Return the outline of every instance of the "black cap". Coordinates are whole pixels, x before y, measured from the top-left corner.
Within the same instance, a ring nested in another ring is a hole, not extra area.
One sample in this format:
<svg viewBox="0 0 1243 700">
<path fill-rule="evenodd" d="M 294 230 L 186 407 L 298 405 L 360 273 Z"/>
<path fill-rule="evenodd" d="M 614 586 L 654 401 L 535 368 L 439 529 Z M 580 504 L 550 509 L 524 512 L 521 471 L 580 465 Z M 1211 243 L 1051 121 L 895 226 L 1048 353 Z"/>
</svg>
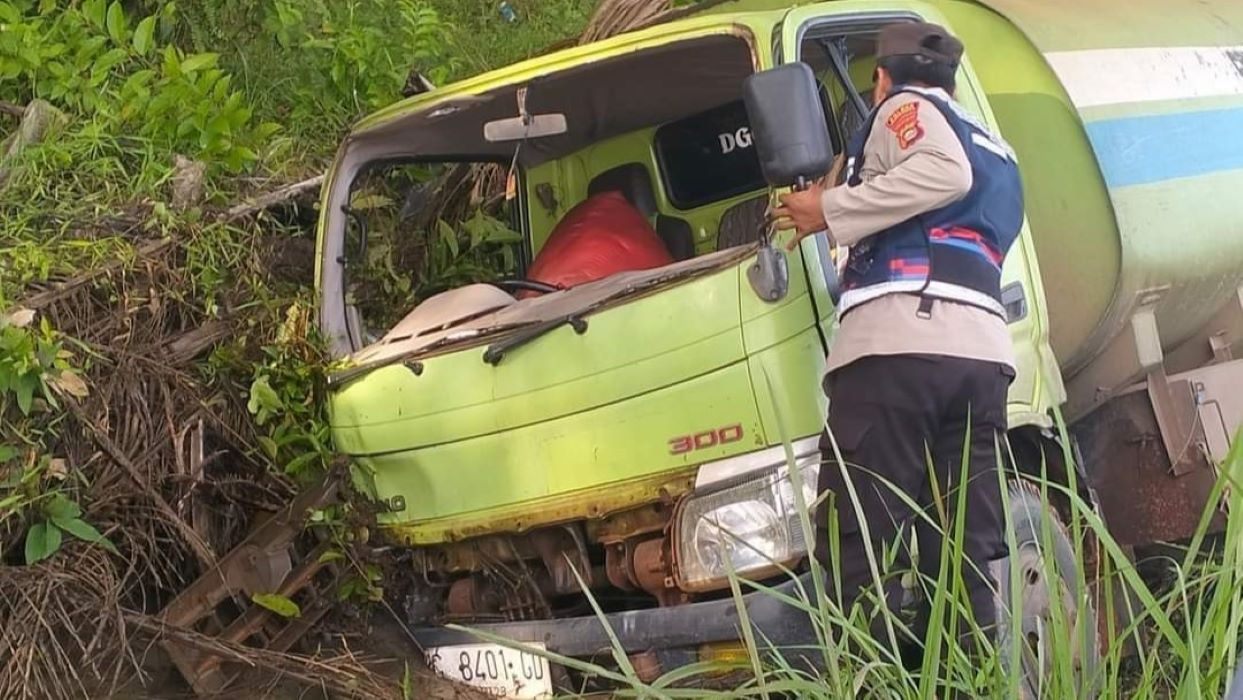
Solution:
<svg viewBox="0 0 1243 700">
<path fill-rule="evenodd" d="M 918 56 L 932 61 L 957 67 L 964 50 L 963 44 L 943 27 L 936 24 L 920 22 L 898 22 L 884 27 L 879 33 L 877 59 L 882 61 L 886 58 L 897 56 Z"/>
</svg>

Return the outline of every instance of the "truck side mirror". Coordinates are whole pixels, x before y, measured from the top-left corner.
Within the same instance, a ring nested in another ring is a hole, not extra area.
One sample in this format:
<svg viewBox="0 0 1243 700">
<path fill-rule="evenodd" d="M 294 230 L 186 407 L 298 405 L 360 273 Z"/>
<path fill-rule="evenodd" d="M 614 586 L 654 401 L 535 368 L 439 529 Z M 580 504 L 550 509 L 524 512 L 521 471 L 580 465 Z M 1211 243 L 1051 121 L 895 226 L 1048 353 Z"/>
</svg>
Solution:
<svg viewBox="0 0 1243 700">
<path fill-rule="evenodd" d="M 809 66 L 803 63 L 792 63 L 753 74 L 743 81 L 743 95 L 753 140 L 765 179 L 772 187 L 799 186 L 823 176 L 829 171 L 833 157 L 832 147 L 815 77 Z"/>
</svg>

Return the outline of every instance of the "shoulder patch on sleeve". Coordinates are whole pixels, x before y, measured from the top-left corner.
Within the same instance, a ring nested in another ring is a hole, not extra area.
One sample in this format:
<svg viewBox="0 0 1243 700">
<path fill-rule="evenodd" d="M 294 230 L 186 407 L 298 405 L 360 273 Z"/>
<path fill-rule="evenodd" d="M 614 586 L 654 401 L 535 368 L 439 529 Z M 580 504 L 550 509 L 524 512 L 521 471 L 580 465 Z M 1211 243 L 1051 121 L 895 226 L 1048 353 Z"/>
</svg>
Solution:
<svg viewBox="0 0 1243 700">
<path fill-rule="evenodd" d="M 919 120 L 919 114 L 920 100 L 912 100 L 899 106 L 892 111 L 885 122 L 886 127 L 896 135 L 900 149 L 905 150 L 917 142 L 924 136 L 925 132 Z"/>
</svg>

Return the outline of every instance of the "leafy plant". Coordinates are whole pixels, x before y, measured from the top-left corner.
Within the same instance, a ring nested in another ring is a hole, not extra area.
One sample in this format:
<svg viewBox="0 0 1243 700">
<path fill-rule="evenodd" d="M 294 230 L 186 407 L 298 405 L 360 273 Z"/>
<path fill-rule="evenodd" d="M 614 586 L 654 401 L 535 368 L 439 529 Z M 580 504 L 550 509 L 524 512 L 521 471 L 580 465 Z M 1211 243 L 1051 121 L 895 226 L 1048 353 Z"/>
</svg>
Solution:
<svg viewBox="0 0 1243 700">
<path fill-rule="evenodd" d="M 506 203 L 461 197 L 461 201 L 448 206 L 436 199 L 446 190 L 452 190 L 463 165 L 445 164 L 398 164 L 368 172 L 356 186 L 350 208 L 351 218 L 347 246 L 347 274 L 349 302 L 359 307 L 369 333 L 374 334 L 388 329 L 426 297 L 466 284 L 491 281 L 514 273 L 523 237 L 504 221 Z"/>
<path fill-rule="evenodd" d="M 0 315 L 0 477 L 0 522 L 29 513 L 35 514 L 35 521 L 27 530 L 24 549 L 26 564 L 32 564 L 51 556 L 60 549 L 65 534 L 115 552 L 115 546 L 83 518 L 81 508 L 60 489 L 68 476 L 63 461 L 46 454 L 46 431 L 31 423 L 36 412 L 50 412 L 59 407 L 57 396 L 86 397 L 88 389 L 85 382 L 69 362 L 71 355 L 45 319 L 34 326 L 35 313 L 27 309 Z"/>
<path fill-rule="evenodd" d="M 368 4 L 353 0 L 345 2 L 274 0 L 265 13 L 264 25 L 285 49 L 300 49 L 303 57 L 314 69 L 304 76 L 309 80 L 299 88 L 302 104 L 313 105 L 330 114 L 356 115 L 388 104 L 400 97 L 400 90 L 412 65 L 422 66 L 434 83 L 446 77 L 451 66 L 445 40 L 447 28 L 436 11 L 425 3 L 412 0 L 395 0 L 382 12 L 368 11 Z"/>
<path fill-rule="evenodd" d="M 308 480 L 322 473 L 331 459 L 330 430 L 318 389 L 323 385 L 325 355 L 313 325 L 309 323 L 310 313 L 306 307 L 295 304 L 288 309 L 285 322 L 275 342 L 262 349 L 264 360 L 255 366 L 249 392 L 248 409 L 265 433 L 258 438 L 263 454 L 287 475 Z"/>
<path fill-rule="evenodd" d="M 42 509 L 43 520 L 34 524 L 28 531 L 25 542 L 25 560 L 28 565 L 36 563 L 55 554 L 61 546 L 64 533 L 86 542 L 99 545 L 113 554 L 119 554 L 114 545 L 94 527 L 82 519 L 79 505 L 60 493 L 53 493 L 47 500 Z"/>
<path fill-rule="evenodd" d="M 383 600 L 384 595 L 382 570 L 378 565 L 371 563 L 362 563 L 351 568 L 349 574 L 345 576 L 339 585 L 337 591 L 338 600 L 344 601 L 348 600 L 378 602 Z"/>
<path fill-rule="evenodd" d="M 0 416 L 6 415 L 12 404 L 22 416 L 28 416 L 36 407 L 36 398 L 40 398 L 53 408 L 59 407 L 55 395 L 59 392 L 81 397 L 86 395 L 86 385 L 67 360 L 72 356 L 63 347 L 59 339 L 45 319 L 35 328 L 30 327 L 35 314 L 27 310 L 20 310 L 7 316 L 0 315 Z"/>
<path fill-rule="evenodd" d="M 224 171 L 237 172 L 257 161 L 256 145 L 264 142 L 278 128 L 270 124 L 255 125 L 243 95 L 232 88 L 231 77 L 215 66 L 219 57 L 210 53 L 187 53 L 161 40 L 176 11 L 173 2 L 162 5 L 156 13 L 133 23 L 119 0 L 86 0 L 67 9 L 46 1 L 38 3 L 0 0 L 0 22 L 6 29 L 0 33 L 0 95 L 21 102 L 40 97 L 74 113 L 91 118 L 115 133 L 134 132 L 172 151 L 180 151 Z"/>
<path fill-rule="evenodd" d="M 278 125 L 267 123 L 255 127 L 251 125 L 252 110 L 245 105 L 242 93 L 232 89 L 232 77 L 217 67 L 219 55 L 212 53 L 187 54 L 172 46 L 166 46 L 160 54 L 162 59 L 157 67 L 142 69 L 130 75 L 121 89 L 121 120 L 127 123 L 137 121 L 141 135 L 159 142 L 171 144 L 173 148 L 195 154 L 197 158 L 223 166 L 228 171 L 237 172 L 258 159 L 258 154 L 249 144 L 263 143 L 280 129 Z"/>
</svg>

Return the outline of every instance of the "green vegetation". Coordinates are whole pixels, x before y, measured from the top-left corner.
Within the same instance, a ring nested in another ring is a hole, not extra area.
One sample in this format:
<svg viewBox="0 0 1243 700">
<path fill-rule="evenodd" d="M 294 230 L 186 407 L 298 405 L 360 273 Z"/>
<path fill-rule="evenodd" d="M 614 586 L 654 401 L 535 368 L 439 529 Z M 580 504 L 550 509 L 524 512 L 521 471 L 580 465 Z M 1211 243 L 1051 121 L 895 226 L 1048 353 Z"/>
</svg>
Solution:
<svg viewBox="0 0 1243 700">
<path fill-rule="evenodd" d="M 529 57 L 566 42 L 579 34 L 586 24 L 595 3 L 581 0 L 511 0 L 515 18 L 512 22 L 506 20 L 499 8 L 500 0 L 449 0 L 436 3 L 438 10 L 452 28 L 451 36 L 457 58 L 451 77 L 457 79 Z"/>
<path fill-rule="evenodd" d="M 87 392 L 85 383 L 70 362 L 73 356 L 45 319 L 35 326 L 32 312 L 21 312 L 8 316 L 0 315 L 0 417 L 5 417 L 4 427 L 11 437 L 0 445 L 0 467 L 6 471 L 0 486 L 0 526 L 7 525 L 8 521 L 26 518 L 32 522 L 24 537 L 24 563 L 33 564 L 54 554 L 60 549 L 65 533 L 89 543 L 98 544 L 115 553 L 115 547 L 92 526 L 82 519 L 80 506 L 72 499 L 77 487 L 69 478 L 64 460 L 55 457 L 44 447 L 58 432 L 56 421 L 47 419 L 60 411 L 60 401 L 82 399 Z"/>
<path fill-rule="evenodd" d="M 412 67 L 437 84 L 523 57 L 582 29 L 592 0 L 516 1 L 517 22 L 507 22 L 492 3 L 466 4 L 448 0 L 74 0 L 0 0 L 0 617 L 11 632 L 0 646 L 0 695 L 7 697 L 97 697 L 133 669 L 123 614 L 152 614 L 246 533 L 254 515 L 273 511 L 326 469 L 331 455 L 321 400 L 325 370 L 312 319 L 313 190 L 269 209 L 234 216 L 225 212 L 255 195 L 322 173 L 349 123 L 400 98 Z M 465 276 L 512 266 L 509 228 L 467 197 L 442 216 L 416 223 L 431 232 L 429 248 L 398 251 L 395 244 L 413 223 L 375 226 L 367 250 L 369 265 L 403 299 L 426 296 Z M 365 515 L 332 508 L 316 515 L 338 545 L 329 554 L 349 561 L 340 596 L 358 602 L 382 596 L 381 568 L 350 553 Z M 387 275 L 398 252 L 412 255 L 422 277 Z"/>
</svg>

